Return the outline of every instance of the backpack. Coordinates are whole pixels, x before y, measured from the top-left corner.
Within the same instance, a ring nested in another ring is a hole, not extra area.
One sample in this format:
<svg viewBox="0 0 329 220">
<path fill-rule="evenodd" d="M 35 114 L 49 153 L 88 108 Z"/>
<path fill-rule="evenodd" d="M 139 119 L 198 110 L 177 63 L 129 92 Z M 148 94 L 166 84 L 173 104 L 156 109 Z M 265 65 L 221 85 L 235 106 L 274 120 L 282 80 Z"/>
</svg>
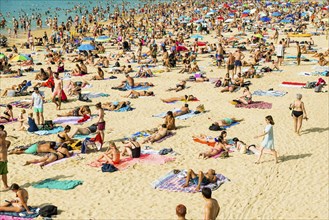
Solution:
<svg viewBox="0 0 329 220">
<path fill-rule="evenodd" d="M 209 130 L 215 131 L 226 130 L 224 129 L 218 125 L 216 124 L 212 124 L 209 128 Z"/>
<path fill-rule="evenodd" d="M 41 208 L 40 208 L 39 212 L 40 216 L 45 217 L 52 217 L 52 215 L 57 215 L 57 207 L 53 205 L 47 205 L 45 206 Z"/>
<path fill-rule="evenodd" d="M 118 170 L 114 165 L 110 164 L 103 164 L 101 168 L 102 172 L 114 172 Z"/>
<path fill-rule="evenodd" d="M 222 85 L 222 81 L 221 80 L 217 80 L 215 84 L 215 87 L 220 87 Z"/>
<path fill-rule="evenodd" d="M 320 85 L 317 85 L 314 89 L 315 92 L 321 92 L 323 87 L 323 84 L 318 84 Z"/>
<path fill-rule="evenodd" d="M 42 125 L 42 130 L 52 130 L 54 128 L 53 121 L 51 120 L 45 120 L 45 122 L 43 126 Z"/>
</svg>

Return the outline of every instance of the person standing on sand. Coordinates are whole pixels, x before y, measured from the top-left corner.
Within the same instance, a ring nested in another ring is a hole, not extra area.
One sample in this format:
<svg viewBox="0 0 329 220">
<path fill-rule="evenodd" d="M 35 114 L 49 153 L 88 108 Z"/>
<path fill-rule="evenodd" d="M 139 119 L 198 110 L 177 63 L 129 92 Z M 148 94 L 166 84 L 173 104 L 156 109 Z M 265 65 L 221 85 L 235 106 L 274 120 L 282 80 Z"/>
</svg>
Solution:
<svg viewBox="0 0 329 220">
<path fill-rule="evenodd" d="M 273 119 L 271 115 L 265 117 L 265 120 L 267 124 L 265 128 L 265 130 L 263 134 L 253 137 L 255 138 L 264 137 L 263 141 L 262 141 L 260 149 L 260 153 L 258 159 L 255 163 L 258 164 L 260 163 L 260 160 L 264 152 L 265 153 L 270 154 L 274 156 L 275 158 L 275 162 L 278 163 L 278 156 L 277 152 L 274 148 L 274 144 L 273 125 L 275 124 Z"/>
<path fill-rule="evenodd" d="M 292 104 L 291 103 L 289 108 L 292 110 L 292 113 L 291 113 L 294 120 L 294 129 L 296 134 L 300 135 L 300 132 L 302 125 L 303 118 L 304 119 L 308 120 L 304 104 L 301 100 L 302 99 L 302 95 L 301 94 L 297 94 L 296 96 L 297 100 L 295 100 Z"/>
<path fill-rule="evenodd" d="M 276 53 L 278 60 L 279 65 L 281 66 L 283 62 L 284 50 L 284 48 L 282 44 L 282 41 L 280 41 L 276 48 Z"/>
<path fill-rule="evenodd" d="M 206 202 L 204 208 L 204 220 L 214 220 L 218 217 L 220 209 L 220 207 L 217 200 L 212 198 L 211 199 L 212 192 L 210 188 L 206 187 L 205 186 L 202 190 L 202 195 Z"/>
<path fill-rule="evenodd" d="M 60 110 L 61 106 L 61 99 L 63 87 L 63 80 L 59 78 L 59 74 L 56 72 L 52 74 L 54 74 L 54 89 L 53 93 L 52 100 L 56 105 L 56 109 L 59 110 Z M 56 97 L 58 98 L 58 102 L 56 101 Z"/>
<path fill-rule="evenodd" d="M 40 118 L 41 120 L 41 124 L 44 124 L 43 107 L 43 101 L 44 97 L 41 95 L 39 90 L 38 87 L 34 87 L 34 92 L 32 94 L 32 101 L 31 108 L 33 107 L 37 117 L 37 124 L 40 125 Z"/>
<path fill-rule="evenodd" d="M 297 52 L 297 58 L 296 56 L 297 60 L 297 64 L 299 67 L 301 60 L 301 53 L 302 55 L 301 50 L 299 43 L 300 42 L 296 42 Z"/>
<path fill-rule="evenodd" d="M 2 125 L 0 125 L 0 173 L 2 177 L 2 181 L 4 185 L 4 189 L 8 189 L 9 188 L 7 180 L 8 167 L 7 166 L 8 160 L 7 162 L 8 149 L 11 143 L 11 142 L 6 140 L 7 134 L 8 133 L 4 130 L 4 126 Z"/>
<path fill-rule="evenodd" d="M 242 61 L 244 58 L 245 57 L 242 52 L 238 49 L 234 54 L 235 59 L 234 64 L 234 74 L 238 73 L 237 72 L 237 69 L 239 69 L 239 73 L 241 73 Z"/>
<path fill-rule="evenodd" d="M 97 132 L 99 132 L 103 142 L 104 142 L 104 137 L 105 123 L 106 125 L 104 118 L 104 108 L 103 110 L 102 106 L 101 102 L 100 102 L 96 104 L 96 109 L 99 111 L 98 116 L 99 114 L 98 119 L 96 123 L 97 125 Z"/>
<path fill-rule="evenodd" d="M 176 206 L 176 210 L 177 220 L 186 220 L 186 216 L 185 218 L 187 212 L 187 208 L 182 204 L 180 204 Z"/>
</svg>

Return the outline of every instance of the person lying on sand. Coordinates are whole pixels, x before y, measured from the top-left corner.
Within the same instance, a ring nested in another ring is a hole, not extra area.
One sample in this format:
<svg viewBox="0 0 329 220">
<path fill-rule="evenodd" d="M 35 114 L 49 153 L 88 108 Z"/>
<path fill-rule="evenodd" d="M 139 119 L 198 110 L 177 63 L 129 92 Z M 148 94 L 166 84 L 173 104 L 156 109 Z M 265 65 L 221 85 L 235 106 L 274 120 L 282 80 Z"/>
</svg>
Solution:
<svg viewBox="0 0 329 220">
<path fill-rule="evenodd" d="M 64 158 L 68 158 L 71 156 L 68 150 L 68 146 L 65 142 L 64 144 L 61 144 L 57 150 L 56 151 L 56 152 L 51 153 L 39 159 L 36 159 L 28 161 L 24 164 L 24 166 L 29 165 L 33 163 L 41 163 L 40 165 L 41 169 L 42 167 L 48 164 Z"/>
<path fill-rule="evenodd" d="M 163 138 L 168 135 L 168 130 L 166 124 L 162 124 L 160 128 L 159 128 L 157 132 L 146 138 L 142 143 L 143 144 L 150 142 L 152 144 L 157 141 Z"/>
<path fill-rule="evenodd" d="M 128 85 L 133 88 L 135 86 L 134 81 L 134 79 L 130 76 L 128 75 L 130 74 L 125 74 L 126 80 L 122 81 L 120 85 L 115 87 L 112 87 L 112 89 L 118 89 L 123 88 Z"/>
<path fill-rule="evenodd" d="M 77 129 L 73 132 L 72 133 L 70 136 L 72 139 L 76 134 L 87 135 L 88 135 L 96 132 L 97 130 L 97 124 L 93 124 L 89 126 L 84 128 L 80 127 L 82 128 L 75 128 Z"/>
<path fill-rule="evenodd" d="M 89 106 L 85 105 L 86 106 L 76 107 L 72 110 L 66 113 L 62 114 L 57 114 L 57 117 L 63 117 L 72 116 L 76 116 L 91 115 L 91 111 Z"/>
<path fill-rule="evenodd" d="M 118 110 L 125 107 L 130 105 L 130 101 L 124 101 L 120 102 L 114 101 L 116 102 L 110 102 L 104 103 L 103 102 L 102 107 L 104 110 L 113 111 Z"/>
<path fill-rule="evenodd" d="M 176 83 L 176 87 L 174 88 L 170 88 L 166 91 L 171 91 L 175 90 L 177 92 L 182 90 L 186 88 L 186 80 L 183 80 L 177 84 Z"/>
<path fill-rule="evenodd" d="M 175 117 L 180 116 L 186 114 L 188 114 L 190 111 L 188 107 L 188 104 L 185 104 L 180 108 L 181 109 L 173 113 L 174 118 Z"/>
<path fill-rule="evenodd" d="M 207 159 L 209 158 L 217 155 L 224 150 L 224 151 L 228 152 L 228 150 L 225 146 L 223 138 L 219 136 L 219 137 L 214 139 L 216 143 L 215 142 L 215 146 L 210 149 L 210 150 L 199 154 L 199 158 L 202 157 L 203 159 Z"/>
<path fill-rule="evenodd" d="M 192 95 L 184 95 L 186 96 L 174 97 L 166 99 L 160 99 L 164 102 L 167 103 L 179 101 L 186 101 L 184 102 L 190 101 L 194 101 L 198 99 Z"/>
<path fill-rule="evenodd" d="M 195 190 L 198 191 L 200 190 L 202 184 L 203 185 L 207 185 L 210 183 L 214 183 L 218 180 L 217 179 L 215 171 L 216 170 L 210 169 L 205 173 L 204 173 L 201 171 L 197 172 L 199 173 L 197 174 L 191 169 L 189 169 L 187 173 L 186 179 L 186 183 L 182 186 L 184 187 L 188 187 L 190 183 L 197 186 Z"/>
<path fill-rule="evenodd" d="M 244 120 L 244 119 L 228 118 L 223 118 L 223 119 L 217 122 L 212 123 L 219 126 L 228 126 L 236 122 L 240 122 Z"/>
<path fill-rule="evenodd" d="M 17 85 L 13 85 L 12 87 L 4 89 L 2 95 L 0 96 L 4 97 L 7 96 L 7 92 L 10 90 L 14 90 L 18 92 L 24 87 L 27 85 L 27 80 L 23 80 L 23 82 Z"/>
<path fill-rule="evenodd" d="M 31 146 L 26 149 L 27 148 L 15 148 L 8 152 L 10 154 L 33 154 L 35 155 L 39 153 L 56 153 L 56 150 L 54 149 L 56 146 L 56 142 L 50 141 L 41 141 L 31 145 Z"/>
<path fill-rule="evenodd" d="M 113 141 L 111 141 L 110 140 L 108 149 L 96 160 L 99 162 L 104 162 L 106 164 L 119 164 L 120 160 L 120 152 L 117 147 Z M 105 162 L 104 160 L 105 158 Z"/>
<path fill-rule="evenodd" d="M 123 97 L 130 98 L 137 98 L 141 96 L 154 96 L 154 95 L 153 91 L 144 91 L 146 90 L 142 91 L 138 92 L 138 91 L 131 90 L 129 94 L 127 96 L 123 96 Z"/>
<path fill-rule="evenodd" d="M 139 143 L 139 142 L 136 141 L 136 137 L 132 137 L 134 138 L 131 138 L 127 141 L 121 143 L 126 144 L 122 147 L 124 147 L 124 150 L 123 150 L 121 155 L 124 156 L 128 156 L 134 158 L 139 158 L 141 153 L 141 147 Z"/>
</svg>

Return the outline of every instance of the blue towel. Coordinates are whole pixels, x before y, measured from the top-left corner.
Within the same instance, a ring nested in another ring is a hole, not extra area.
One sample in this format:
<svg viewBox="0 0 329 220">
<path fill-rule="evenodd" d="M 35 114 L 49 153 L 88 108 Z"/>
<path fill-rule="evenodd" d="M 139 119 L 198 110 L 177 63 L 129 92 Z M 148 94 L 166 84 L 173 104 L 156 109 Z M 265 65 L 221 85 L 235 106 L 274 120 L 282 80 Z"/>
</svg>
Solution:
<svg viewBox="0 0 329 220">
<path fill-rule="evenodd" d="M 39 216 L 39 213 L 36 213 L 37 208 L 34 208 L 29 206 L 30 211 L 35 212 L 32 214 L 28 214 L 26 211 L 18 213 L 14 212 L 0 212 L 0 216 L 9 216 L 21 218 L 35 218 Z"/>
<path fill-rule="evenodd" d="M 45 188 L 52 189 L 67 190 L 74 189 L 76 186 L 81 185 L 82 185 L 83 181 L 75 180 L 59 180 L 49 179 L 45 179 L 44 181 L 31 185 L 35 188 Z"/>
<path fill-rule="evenodd" d="M 135 138 L 142 137 L 146 137 L 150 136 L 150 134 L 146 132 L 137 132 L 133 134 L 132 133 L 131 137 L 137 137 Z"/>
<path fill-rule="evenodd" d="M 260 96 L 265 96 L 280 97 L 285 96 L 283 95 L 287 94 L 287 92 L 281 91 L 267 91 L 261 90 L 257 90 L 253 92 L 253 95 Z"/>
<path fill-rule="evenodd" d="M 89 138 L 92 136 L 90 135 L 77 134 L 73 136 L 75 137 L 73 138 L 78 139 L 82 139 Z"/>
<path fill-rule="evenodd" d="M 117 110 L 114 111 L 116 112 L 124 112 L 131 111 L 134 109 L 130 106 L 126 106 L 124 107 L 123 107 Z"/>
<path fill-rule="evenodd" d="M 186 119 L 194 117 L 202 114 L 203 113 L 195 114 L 195 111 L 191 110 L 190 111 L 190 112 L 186 114 L 179 116 L 175 117 L 175 119 L 186 120 Z M 166 116 L 167 114 L 167 112 L 165 112 L 155 115 L 153 115 L 153 117 L 157 117 L 162 118 Z M 180 109 L 176 109 L 172 110 L 173 113 L 176 112 L 180 111 Z"/>
<path fill-rule="evenodd" d="M 226 129 L 236 125 L 240 123 L 238 122 L 234 122 L 230 125 L 224 126 L 222 127 Z"/>
<path fill-rule="evenodd" d="M 33 133 L 41 136 L 45 135 L 56 134 L 60 132 L 64 131 L 64 128 L 60 126 L 61 127 L 55 127 L 51 130 L 41 130 L 33 132 Z"/>
</svg>

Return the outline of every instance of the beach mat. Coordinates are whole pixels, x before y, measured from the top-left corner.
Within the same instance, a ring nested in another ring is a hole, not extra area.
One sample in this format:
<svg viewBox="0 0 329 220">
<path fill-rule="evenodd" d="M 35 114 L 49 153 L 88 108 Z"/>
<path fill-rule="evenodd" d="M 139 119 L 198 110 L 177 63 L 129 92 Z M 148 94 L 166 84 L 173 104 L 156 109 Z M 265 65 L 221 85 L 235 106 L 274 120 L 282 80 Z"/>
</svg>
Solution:
<svg viewBox="0 0 329 220">
<path fill-rule="evenodd" d="M 82 119 L 82 116 L 67 116 L 65 117 L 60 117 L 53 119 L 53 123 L 56 124 L 64 124 L 62 123 L 69 124 L 82 124 L 77 122 L 81 119 Z M 86 121 L 85 122 L 91 121 L 92 117 Z"/>
<path fill-rule="evenodd" d="M 37 213 L 37 208 L 31 207 L 29 207 L 30 211 L 34 212 L 32 213 L 34 214 L 28 214 L 26 211 L 17 213 L 15 212 L 0 212 L 0 220 L 22 220 L 22 219 L 26 220 L 35 218 L 39 216 L 39 213 Z"/>
<path fill-rule="evenodd" d="M 151 154 L 141 154 L 140 158 L 125 158 L 121 159 L 119 164 L 114 164 L 115 167 L 119 170 L 121 171 L 126 169 L 138 163 L 150 164 L 157 165 L 161 165 L 175 160 L 175 158 L 165 156 L 161 155 Z M 95 161 L 90 163 L 87 165 L 94 167 L 101 167 L 104 162 L 101 162 Z"/>
<path fill-rule="evenodd" d="M 20 101 L 15 101 L 5 104 L 0 104 L 0 106 L 5 107 L 9 104 L 13 106 L 13 107 L 20 108 L 29 109 L 31 105 L 32 101 L 30 100 L 18 100 Z"/>
<path fill-rule="evenodd" d="M 60 180 L 50 179 L 46 179 L 38 183 L 32 185 L 34 189 L 35 188 L 39 188 L 53 189 L 64 190 L 68 190 L 73 189 L 79 185 L 82 185 L 83 181 L 77 180 Z"/>
<path fill-rule="evenodd" d="M 281 91 L 274 91 L 276 90 L 270 91 L 261 90 L 257 90 L 253 92 L 253 95 L 258 96 L 265 96 L 278 97 L 282 97 L 287 94 L 287 92 Z"/>
<path fill-rule="evenodd" d="M 297 88 L 300 88 L 306 85 L 306 83 L 294 82 L 283 82 L 279 85 L 285 87 Z"/>
<path fill-rule="evenodd" d="M 193 138 L 193 141 L 198 143 L 205 144 L 211 147 L 214 147 L 216 143 L 217 142 L 211 141 L 205 141 L 198 138 Z"/>
<path fill-rule="evenodd" d="M 39 130 L 32 133 L 35 134 L 42 136 L 47 135 L 56 134 L 60 132 L 64 131 L 64 128 L 61 126 L 57 127 L 52 128 L 54 129 L 48 130 Z"/>
<path fill-rule="evenodd" d="M 154 142 L 159 143 L 160 143 L 169 138 L 175 135 L 175 133 L 171 132 L 170 133 L 166 135 L 166 136 L 162 138 L 157 141 Z"/>
<path fill-rule="evenodd" d="M 253 102 L 247 105 L 243 104 L 236 104 L 235 107 L 238 108 L 256 109 L 271 109 L 272 107 L 272 103 L 271 103 L 260 101 L 256 102 Z"/>
<path fill-rule="evenodd" d="M 187 187 L 184 188 L 186 172 L 187 171 L 183 170 L 176 174 L 173 170 L 159 179 L 155 181 L 151 184 L 155 189 L 170 191 L 176 192 L 197 193 L 196 189 L 195 191 L 196 185 L 191 184 Z M 217 182 L 215 183 L 211 183 L 207 185 L 201 187 L 200 191 L 201 191 L 203 187 L 207 187 L 211 189 L 212 191 L 216 190 L 224 183 L 230 180 L 221 174 L 216 174 L 217 178 Z"/>
<path fill-rule="evenodd" d="M 59 160 L 57 160 L 46 165 L 43 167 L 47 167 L 52 166 L 56 164 L 61 163 L 69 159 L 73 158 L 77 156 L 77 153 L 73 153 L 73 155 L 71 157 L 67 158 L 63 158 Z M 35 165 L 39 165 L 42 163 L 35 163 Z"/>
<path fill-rule="evenodd" d="M 190 112 L 186 114 L 174 117 L 176 118 L 174 119 L 184 120 L 197 116 L 202 114 L 203 113 L 195 114 L 195 111 L 194 110 L 190 110 Z M 157 117 L 162 118 L 166 116 L 167 114 L 167 112 L 162 112 L 164 113 L 155 114 L 157 115 L 152 115 L 152 117 Z M 180 109 L 175 109 L 171 111 L 174 113 L 180 111 Z"/>
</svg>

